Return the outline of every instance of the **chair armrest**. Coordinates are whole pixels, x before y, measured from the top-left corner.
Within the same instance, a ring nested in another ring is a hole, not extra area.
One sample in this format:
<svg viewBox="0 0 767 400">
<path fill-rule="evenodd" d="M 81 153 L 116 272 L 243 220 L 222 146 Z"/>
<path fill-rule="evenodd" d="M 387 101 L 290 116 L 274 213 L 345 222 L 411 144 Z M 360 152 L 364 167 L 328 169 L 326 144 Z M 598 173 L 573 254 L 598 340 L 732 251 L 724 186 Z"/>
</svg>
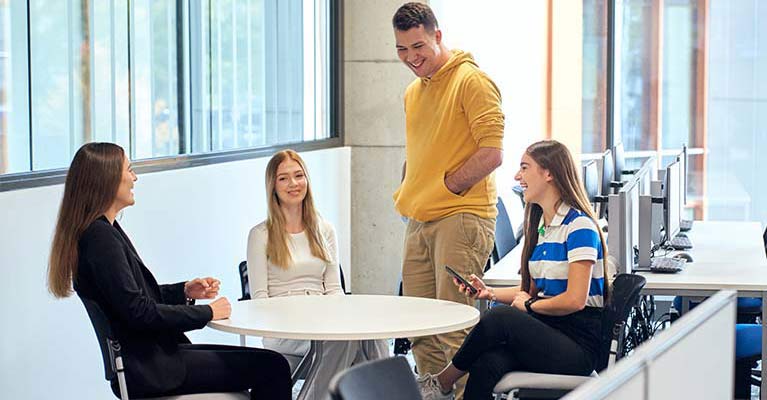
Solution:
<svg viewBox="0 0 767 400">
<path fill-rule="evenodd" d="M 527 389 L 558 389 L 571 390 L 597 376 L 596 372 L 592 372 L 592 376 L 563 375 L 525 372 L 512 372 L 504 375 L 494 388 L 494 393 L 507 393 L 514 389 L 526 388 Z"/>
</svg>

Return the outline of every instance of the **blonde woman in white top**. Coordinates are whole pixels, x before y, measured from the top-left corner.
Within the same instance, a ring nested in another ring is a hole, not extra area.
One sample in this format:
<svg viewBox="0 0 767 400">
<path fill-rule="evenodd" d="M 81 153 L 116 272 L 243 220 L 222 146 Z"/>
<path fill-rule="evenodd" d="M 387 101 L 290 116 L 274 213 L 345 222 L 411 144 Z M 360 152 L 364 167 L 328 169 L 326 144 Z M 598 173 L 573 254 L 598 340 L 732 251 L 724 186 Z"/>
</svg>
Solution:
<svg viewBox="0 0 767 400">
<path fill-rule="evenodd" d="M 249 235 L 247 252 L 248 272 L 252 298 L 261 298 L 300 295 L 344 295 L 340 282 L 335 232 L 331 224 L 321 219 L 314 206 L 309 180 L 304 162 L 297 153 L 291 150 L 284 150 L 275 154 L 268 163 L 265 176 L 268 210 L 267 220 L 252 228 Z M 382 340 L 365 341 L 328 341 L 323 343 L 321 365 L 315 378 L 303 384 L 309 387 L 308 399 L 324 399 L 328 397 L 328 386 L 331 378 L 338 372 L 358 362 L 389 356 L 387 342 Z M 309 341 L 263 338 L 264 347 L 281 353 L 302 356 L 309 350 Z"/>
</svg>

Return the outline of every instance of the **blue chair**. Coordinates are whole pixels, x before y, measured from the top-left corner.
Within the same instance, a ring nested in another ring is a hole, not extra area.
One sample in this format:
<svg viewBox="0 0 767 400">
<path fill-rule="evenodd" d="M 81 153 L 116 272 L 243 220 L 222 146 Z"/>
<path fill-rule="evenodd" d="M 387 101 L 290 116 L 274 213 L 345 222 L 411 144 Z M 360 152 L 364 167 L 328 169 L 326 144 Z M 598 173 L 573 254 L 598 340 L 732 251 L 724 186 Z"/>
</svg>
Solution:
<svg viewBox="0 0 767 400">
<path fill-rule="evenodd" d="M 762 328 L 761 324 L 736 324 L 736 350 L 735 373 L 735 387 L 734 398 L 751 398 L 751 386 L 761 387 L 761 371 L 754 369 L 761 358 L 761 350 Z"/>
<path fill-rule="evenodd" d="M 516 235 L 515 230 L 511 222 L 506 208 L 502 199 L 498 197 L 497 207 L 498 211 L 498 214 L 496 218 L 495 237 L 495 243 L 491 254 L 493 263 L 496 263 L 518 245 L 518 241 Z"/>
<path fill-rule="evenodd" d="M 762 300 L 759 298 L 737 298 L 737 323 L 742 324 L 755 324 L 762 311 Z M 683 297 L 680 296 L 676 296 L 673 301 L 674 308 L 681 313 L 683 304 L 682 305 Z M 689 309 L 693 308 L 700 303 L 695 301 L 689 301 Z"/>
</svg>

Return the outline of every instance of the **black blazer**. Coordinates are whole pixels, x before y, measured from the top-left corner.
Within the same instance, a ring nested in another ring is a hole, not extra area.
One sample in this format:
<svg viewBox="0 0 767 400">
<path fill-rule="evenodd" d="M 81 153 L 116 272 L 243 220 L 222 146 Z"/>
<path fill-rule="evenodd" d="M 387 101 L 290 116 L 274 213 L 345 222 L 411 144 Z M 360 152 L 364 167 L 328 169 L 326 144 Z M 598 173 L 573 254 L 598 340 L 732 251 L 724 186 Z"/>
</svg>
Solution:
<svg viewBox="0 0 767 400">
<path fill-rule="evenodd" d="M 187 305 L 184 290 L 184 282 L 160 286 L 143 263 L 129 239 L 116 221 L 113 225 L 103 216 L 91 224 L 79 239 L 78 268 L 73 284 L 78 296 L 95 300 L 104 311 L 112 326 L 112 330 L 121 344 L 128 388 L 132 394 L 161 393 L 173 390 L 181 384 L 186 374 L 185 367 L 178 352 L 178 344 L 190 342 L 182 332 L 204 327 L 212 318 L 212 309 L 206 305 Z"/>
</svg>

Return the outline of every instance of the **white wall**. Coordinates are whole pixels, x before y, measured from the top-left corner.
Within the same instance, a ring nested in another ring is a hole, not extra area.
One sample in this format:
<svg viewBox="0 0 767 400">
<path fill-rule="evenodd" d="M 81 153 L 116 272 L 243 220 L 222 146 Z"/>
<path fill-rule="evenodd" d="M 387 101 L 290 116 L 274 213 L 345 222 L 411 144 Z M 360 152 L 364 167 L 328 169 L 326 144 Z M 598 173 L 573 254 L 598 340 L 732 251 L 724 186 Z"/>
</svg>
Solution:
<svg viewBox="0 0 767 400">
<path fill-rule="evenodd" d="M 0 398 L 13 399 L 55 397 L 63 399 L 98 399 L 113 398 L 107 382 L 103 379 L 103 369 L 96 339 L 83 307 L 76 297 L 56 301 L 46 290 L 47 257 L 63 185 L 0 193 L 0 270 L 5 288 L 0 291 L 0 312 L 3 322 L 0 331 Z M 160 282 L 170 283 L 198 276 L 215 276 L 222 280 L 222 294 L 234 302 L 240 295 L 237 264 L 245 258 L 247 233 L 251 227 L 264 219 L 266 214 L 263 176 L 268 159 L 264 158 L 140 175 L 135 188 L 136 205 L 126 210 L 120 221 L 145 262 Z M 350 281 L 350 148 L 336 148 L 304 153 L 319 210 L 336 228 L 339 240 L 340 260 Z M 237 337 L 204 329 L 189 335 L 193 342 L 237 343 Z"/>
</svg>

